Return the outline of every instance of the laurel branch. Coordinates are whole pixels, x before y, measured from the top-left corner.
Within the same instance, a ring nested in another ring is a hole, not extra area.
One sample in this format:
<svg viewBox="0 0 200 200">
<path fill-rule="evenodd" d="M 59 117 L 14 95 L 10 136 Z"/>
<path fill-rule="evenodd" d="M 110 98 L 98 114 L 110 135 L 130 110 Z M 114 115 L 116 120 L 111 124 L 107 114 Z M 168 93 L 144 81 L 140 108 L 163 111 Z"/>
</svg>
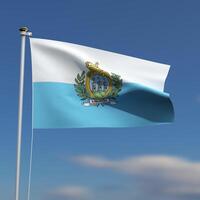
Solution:
<svg viewBox="0 0 200 200">
<path fill-rule="evenodd" d="M 119 75 L 112 73 L 111 72 L 112 86 L 112 91 L 110 96 L 113 98 L 116 98 L 121 90 L 122 88 L 122 80 Z"/>
<path fill-rule="evenodd" d="M 76 84 L 74 84 L 75 90 L 76 91 L 78 96 L 82 98 L 82 100 L 84 100 L 90 97 L 89 96 L 87 93 L 85 86 L 85 79 L 86 75 L 84 70 L 81 74 L 78 73 L 77 77 L 75 79 Z"/>
</svg>

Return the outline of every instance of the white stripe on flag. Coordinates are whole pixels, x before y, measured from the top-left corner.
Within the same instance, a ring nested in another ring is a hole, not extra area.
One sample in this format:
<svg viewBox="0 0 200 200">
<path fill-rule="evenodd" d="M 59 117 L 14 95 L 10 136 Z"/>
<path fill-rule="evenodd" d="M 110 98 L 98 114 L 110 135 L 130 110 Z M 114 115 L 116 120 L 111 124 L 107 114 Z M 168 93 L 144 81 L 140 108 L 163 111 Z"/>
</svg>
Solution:
<svg viewBox="0 0 200 200">
<path fill-rule="evenodd" d="M 78 73 L 79 73 L 86 69 L 85 64 L 86 60 L 94 63 L 99 61 L 100 68 L 110 73 L 112 72 L 120 75 L 124 82 L 128 82 L 137 83 L 151 88 L 160 91 L 164 91 L 164 86 L 165 82 L 170 66 L 165 64 L 162 64 L 137 58 L 115 53 L 70 43 L 56 41 L 43 39 L 30 38 L 31 43 L 33 74 L 33 82 L 54 82 L 69 83 L 73 84 L 74 80 Z"/>
</svg>

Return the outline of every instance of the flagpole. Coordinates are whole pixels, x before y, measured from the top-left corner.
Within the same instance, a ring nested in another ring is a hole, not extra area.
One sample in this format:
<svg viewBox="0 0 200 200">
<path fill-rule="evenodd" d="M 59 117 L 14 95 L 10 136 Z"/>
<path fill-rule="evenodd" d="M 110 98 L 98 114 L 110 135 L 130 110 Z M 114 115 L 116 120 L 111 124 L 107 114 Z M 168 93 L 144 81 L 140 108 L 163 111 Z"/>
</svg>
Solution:
<svg viewBox="0 0 200 200">
<path fill-rule="evenodd" d="M 25 54 L 25 48 L 26 36 L 31 36 L 31 32 L 28 32 L 28 28 L 26 27 L 22 27 L 18 30 L 20 31 L 21 39 L 21 55 L 20 66 L 20 70 L 19 89 L 19 93 L 18 112 L 18 123 L 17 142 L 17 146 L 16 165 L 16 176 L 15 195 L 15 200 L 19 200 L 20 182 L 20 169 L 21 151 L 21 146 L 22 128 L 22 121 L 23 103 L 23 97 L 24 79 L 24 72 Z"/>
</svg>

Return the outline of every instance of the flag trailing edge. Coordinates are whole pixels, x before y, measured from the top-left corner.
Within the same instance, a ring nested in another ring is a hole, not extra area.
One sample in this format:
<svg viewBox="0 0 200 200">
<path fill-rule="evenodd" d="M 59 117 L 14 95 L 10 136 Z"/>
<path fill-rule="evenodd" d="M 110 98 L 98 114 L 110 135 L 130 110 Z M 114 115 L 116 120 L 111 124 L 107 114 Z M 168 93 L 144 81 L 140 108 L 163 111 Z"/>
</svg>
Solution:
<svg viewBox="0 0 200 200">
<path fill-rule="evenodd" d="M 168 94 L 164 92 L 164 87 L 170 66 L 168 65 L 145 60 L 85 46 L 69 43 L 43 39 L 30 38 L 31 45 L 32 67 L 33 95 L 33 128 L 70 128 L 93 127 L 128 127 L 141 126 L 153 124 L 167 123 L 173 121 L 174 115 L 173 107 Z"/>
</svg>

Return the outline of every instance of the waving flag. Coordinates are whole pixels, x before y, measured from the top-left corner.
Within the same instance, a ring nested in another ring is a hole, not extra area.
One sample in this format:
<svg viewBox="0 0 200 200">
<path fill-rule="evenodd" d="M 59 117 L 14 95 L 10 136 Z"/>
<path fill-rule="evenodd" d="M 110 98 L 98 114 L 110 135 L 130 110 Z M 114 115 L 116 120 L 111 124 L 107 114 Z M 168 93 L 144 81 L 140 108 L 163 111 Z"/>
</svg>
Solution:
<svg viewBox="0 0 200 200">
<path fill-rule="evenodd" d="M 75 44 L 41 39 L 31 38 L 32 65 L 33 97 L 33 128 L 70 128 L 93 127 L 128 127 L 141 126 L 153 124 L 168 123 L 173 121 L 174 115 L 173 107 L 168 94 L 164 92 L 164 85 L 170 67 L 167 65 L 136 58 L 106 51 Z"/>
</svg>

